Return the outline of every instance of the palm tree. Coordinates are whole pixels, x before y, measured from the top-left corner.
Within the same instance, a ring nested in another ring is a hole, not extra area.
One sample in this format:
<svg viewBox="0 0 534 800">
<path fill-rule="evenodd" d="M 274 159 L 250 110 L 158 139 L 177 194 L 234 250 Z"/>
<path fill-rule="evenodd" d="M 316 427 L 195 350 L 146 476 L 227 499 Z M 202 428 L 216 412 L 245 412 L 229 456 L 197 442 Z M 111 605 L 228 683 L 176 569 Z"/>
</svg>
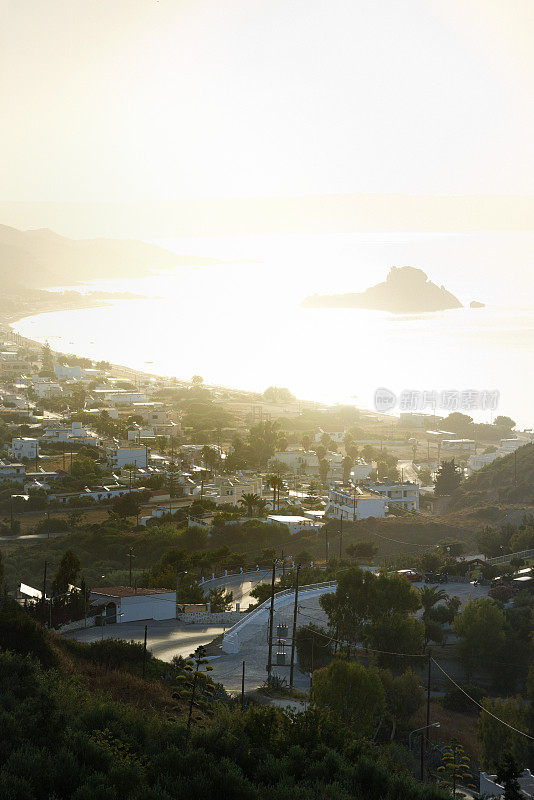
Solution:
<svg viewBox="0 0 534 800">
<path fill-rule="evenodd" d="M 448 599 L 448 595 L 443 589 L 439 589 L 437 586 L 429 586 L 425 585 L 419 589 L 421 603 L 423 608 L 423 621 L 427 618 L 430 611 L 440 601 Z"/>
<path fill-rule="evenodd" d="M 257 494 L 253 493 L 244 493 L 239 501 L 240 504 L 246 507 L 248 517 L 249 516 L 253 516 L 253 511 L 256 506 L 261 499 Z"/>
<path fill-rule="evenodd" d="M 266 480 L 267 486 L 273 489 L 273 512 L 275 509 L 277 497 L 277 491 L 278 493 L 278 503 L 277 505 L 279 509 L 280 495 L 280 489 L 283 489 L 284 485 L 283 479 L 277 474 L 272 473 L 267 476 Z"/>
</svg>

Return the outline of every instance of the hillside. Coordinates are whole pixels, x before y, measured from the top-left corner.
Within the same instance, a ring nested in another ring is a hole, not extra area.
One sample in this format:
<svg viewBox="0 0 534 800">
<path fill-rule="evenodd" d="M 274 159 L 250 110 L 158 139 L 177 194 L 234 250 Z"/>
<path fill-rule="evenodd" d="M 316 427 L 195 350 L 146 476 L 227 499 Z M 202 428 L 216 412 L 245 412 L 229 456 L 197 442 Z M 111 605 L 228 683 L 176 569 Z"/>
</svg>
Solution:
<svg viewBox="0 0 534 800">
<path fill-rule="evenodd" d="M 154 245 L 134 240 L 104 239 L 82 239 L 76 240 L 61 236 L 48 229 L 20 230 L 0 224 L 0 278 L 4 291 L 14 291 L 23 287 L 36 289 L 104 278 L 119 278 L 143 276 L 156 269 L 170 268 L 186 264 L 199 264 L 220 263 L 213 259 L 178 255 Z"/>
<path fill-rule="evenodd" d="M 509 455 L 495 460 L 472 475 L 459 489 L 453 503 L 454 508 L 493 503 L 524 503 L 528 505 L 534 505 L 534 444 L 527 444 Z"/>
<path fill-rule="evenodd" d="M 313 708 L 290 717 L 277 708 L 249 707 L 243 714 L 220 686 L 214 687 L 213 697 L 207 676 L 196 672 L 194 699 L 192 695 L 193 681 L 182 663 L 165 664 L 148 655 L 145 678 L 142 672 L 143 646 L 102 640 L 83 646 L 49 634 L 12 603 L 0 609 L 0 711 L 4 732 L 0 754 L 0 797 L 13 800 L 198 800 L 259 800 L 268 796 L 277 800 L 403 798 L 414 800 L 445 800 L 446 794 L 433 785 L 422 786 L 408 775 L 404 764 L 364 740 L 357 741 L 339 719 Z M 187 722 L 190 707 L 192 711 L 190 731 Z"/>
<path fill-rule="evenodd" d="M 458 299 L 442 286 L 440 287 L 429 280 L 425 272 L 416 268 L 406 266 L 401 268 L 392 267 L 385 281 L 369 288 L 365 292 L 336 295 L 316 295 L 306 298 L 302 304 L 306 307 L 323 307 L 356 308 L 389 311 L 393 313 L 416 313 L 431 312 L 463 307 Z"/>
</svg>

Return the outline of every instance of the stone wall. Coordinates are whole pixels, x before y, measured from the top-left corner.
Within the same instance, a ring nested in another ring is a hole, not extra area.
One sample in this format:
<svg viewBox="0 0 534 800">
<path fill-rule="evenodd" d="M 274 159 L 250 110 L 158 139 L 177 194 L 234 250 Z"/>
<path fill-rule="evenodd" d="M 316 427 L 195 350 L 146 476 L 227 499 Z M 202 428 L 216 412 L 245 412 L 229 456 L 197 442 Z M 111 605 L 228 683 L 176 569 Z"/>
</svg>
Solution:
<svg viewBox="0 0 534 800">
<path fill-rule="evenodd" d="M 246 612 L 236 611 L 219 612 L 197 611 L 199 612 L 180 613 L 176 616 L 179 620 L 187 624 L 202 624 L 225 625 L 231 626 L 243 618 Z"/>
</svg>

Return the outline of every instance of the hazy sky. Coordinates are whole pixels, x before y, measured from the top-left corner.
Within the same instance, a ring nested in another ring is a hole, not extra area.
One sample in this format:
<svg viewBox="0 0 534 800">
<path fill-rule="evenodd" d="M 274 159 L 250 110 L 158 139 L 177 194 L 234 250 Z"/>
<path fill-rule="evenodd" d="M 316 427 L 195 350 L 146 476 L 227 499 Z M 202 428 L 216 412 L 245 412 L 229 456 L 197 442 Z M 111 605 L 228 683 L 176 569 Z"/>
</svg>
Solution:
<svg viewBox="0 0 534 800">
<path fill-rule="evenodd" d="M 478 193 L 532 194 L 534 183 L 534 3 L 530 0 L 0 0 L 0 200 L 160 200 L 199 196 L 251 196 L 341 192 Z"/>
</svg>

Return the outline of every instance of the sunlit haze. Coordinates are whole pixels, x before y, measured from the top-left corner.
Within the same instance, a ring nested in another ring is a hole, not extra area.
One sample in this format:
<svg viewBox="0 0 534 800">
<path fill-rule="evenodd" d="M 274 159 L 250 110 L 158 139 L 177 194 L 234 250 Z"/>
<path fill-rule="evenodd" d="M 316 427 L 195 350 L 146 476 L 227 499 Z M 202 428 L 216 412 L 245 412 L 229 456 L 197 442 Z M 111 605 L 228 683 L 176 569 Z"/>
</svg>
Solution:
<svg viewBox="0 0 534 800">
<path fill-rule="evenodd" d="M 0 199 L 11 201 L 111 201 L 150 202 L 192 197 L 252 197 L 334 193 L 395 192 L 418 194 L 530 194 L 534 185 L 533 131 L 534 127 L 534 17 L 530 0 L 411 0 L 381 3 L 372 0 L 151 0 L 2 0 L 0 23 L 0 81 L 3 115 L 0 137 L 2 168 Z"/>
</svg>

